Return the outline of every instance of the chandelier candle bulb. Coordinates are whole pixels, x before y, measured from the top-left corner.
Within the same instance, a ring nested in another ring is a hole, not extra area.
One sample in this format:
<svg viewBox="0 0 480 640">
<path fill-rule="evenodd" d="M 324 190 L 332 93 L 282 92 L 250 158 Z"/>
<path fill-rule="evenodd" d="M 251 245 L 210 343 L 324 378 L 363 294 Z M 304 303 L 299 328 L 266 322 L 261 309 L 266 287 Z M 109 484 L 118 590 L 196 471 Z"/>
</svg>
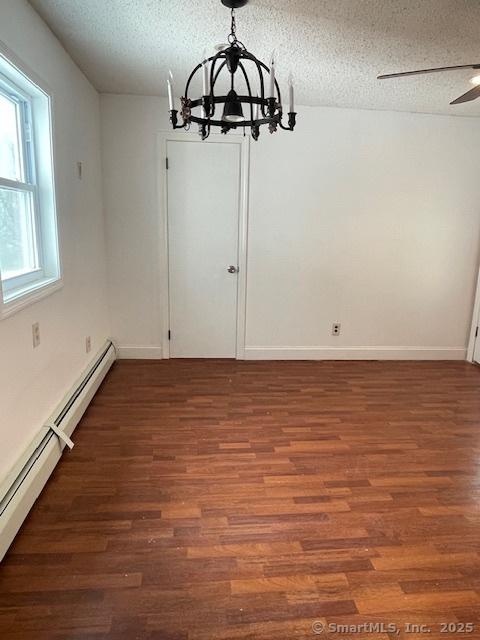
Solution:
<svg viewBox="0 0 480 640">
<path fill-rule="evenodd" d="M 210 92 L 209 87 L 209 64 L 207 56 L 206 51 L 204 51 L 203 62 L 202 61 L 203 83 L 203 95 L 205 96 L 209 95 Z"/>
<path fill-rule="evenodd" d="M 275 66 L 274 53 L 272 53 L 270 64 L 270 86 L 269 97 L 271 98 L 275 98 Z"/>
<path fill-rule="evenodd" d="M 294 106 L 294 94 L 293 77 L 291 73 L 290 73 L 288 82 L 289 86 L 289 113 L 293 113 L 295 111 Z"/>
<path fill-rule="evenodd" d="M 167 79 L 168 95 L 169 105 L 169 109 L 170 111 L 174 110 L 173 86 L 173 75 L 171 71 L 169 71 L 169 74 Z"/>
</svg>

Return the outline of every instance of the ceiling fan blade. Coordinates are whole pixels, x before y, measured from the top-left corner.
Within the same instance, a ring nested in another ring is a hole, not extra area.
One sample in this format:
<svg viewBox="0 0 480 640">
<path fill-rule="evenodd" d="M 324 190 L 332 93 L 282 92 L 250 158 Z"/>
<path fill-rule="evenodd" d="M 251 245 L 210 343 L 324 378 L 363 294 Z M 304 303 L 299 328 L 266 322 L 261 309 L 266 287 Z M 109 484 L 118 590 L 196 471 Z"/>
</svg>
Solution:
<svg viewBox="0 0 480 640">
<path fill-rule="evenodd" d="M 454 105 L 467 102 L 472 101 L 480 97 L 480 85 L 478 85 L 473 88 L 449 104 Z"/>
<path fill-rule="evenodd" d="M 385 79 L 408 76 L 424 74 L 446 71 L 450 71 L 460 69 L 480 69 L 480 64 L 472 64 L 470 65 L 465 65 L 451 66 L 438 68 L 434 68 L 411 71 L 388 74 L 379 75 L 376 79 Z"/>
</svg>

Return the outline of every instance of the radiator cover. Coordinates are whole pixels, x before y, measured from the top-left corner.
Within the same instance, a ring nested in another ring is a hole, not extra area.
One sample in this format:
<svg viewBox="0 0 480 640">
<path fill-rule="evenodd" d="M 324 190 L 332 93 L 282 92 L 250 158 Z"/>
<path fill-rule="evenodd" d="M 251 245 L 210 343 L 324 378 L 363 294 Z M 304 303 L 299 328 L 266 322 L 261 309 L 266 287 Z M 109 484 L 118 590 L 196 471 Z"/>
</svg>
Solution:
<svg viewBox="0 0 480 640">
<path fill-rule="evenodd" d="M 54 425 L 66 435 L 70 437 L 111 366 L 116 358 L 115 346 L 108 340 L 89 366 L 72 387 L 60 403 L 6 478 L 0 489 L 0 561 L 4 556 L 22 524 L 61 457 L 65 444 L 48 425 Z"/>
</svg>

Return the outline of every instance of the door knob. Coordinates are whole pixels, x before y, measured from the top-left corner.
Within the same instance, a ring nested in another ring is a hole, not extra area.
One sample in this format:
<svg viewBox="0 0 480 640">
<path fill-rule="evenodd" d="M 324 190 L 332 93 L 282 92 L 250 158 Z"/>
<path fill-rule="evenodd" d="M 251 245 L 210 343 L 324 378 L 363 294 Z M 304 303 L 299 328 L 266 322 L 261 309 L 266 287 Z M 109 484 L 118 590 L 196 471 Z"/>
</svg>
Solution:
<svg viewBox="0 0 480 640">
<path fill-rule="evenodd" d="M 238 268 L 235 266 L 234 265 L 230 265 L 227 270 L 228 272 L 233 274 L 238 272 Z"/>
</svg>

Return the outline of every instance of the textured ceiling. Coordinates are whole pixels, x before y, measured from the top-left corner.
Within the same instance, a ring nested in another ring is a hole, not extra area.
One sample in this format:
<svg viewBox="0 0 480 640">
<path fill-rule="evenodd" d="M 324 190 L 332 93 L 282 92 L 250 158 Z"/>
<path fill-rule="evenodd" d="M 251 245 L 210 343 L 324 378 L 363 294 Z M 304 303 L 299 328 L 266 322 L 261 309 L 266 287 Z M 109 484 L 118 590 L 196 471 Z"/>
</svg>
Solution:
<svg viewBox="0 0 480 640">
<path fill-rule="evenodd" d="M 267 62 L 273 48 L 278 52 L 278 79 L 285 82 L 291 69 L 296 80 L 298 103 L 306 105 L 319 105 L 480 116 L 480 100 L 465 105 L 449 106 L 450 101 L 471 88 L 468 80 L 474 73 L 469 70 L 377 82 L 376 74 L 428 67 L 480 63 L 480 0 L 251 0 L 247 7 L 237 10 L 237 34 L 250 50 Z M 229 31 L 229 11 L 217 0 L 50 0 L 30 0 L 98 90 L 102 92 L 165 95 L 165 78 L 170 67 L 176 79 L 176 94 L 180 94 L 188 73 L 200 59 L 204 49 L 224 41 Z"/>
</svg>

